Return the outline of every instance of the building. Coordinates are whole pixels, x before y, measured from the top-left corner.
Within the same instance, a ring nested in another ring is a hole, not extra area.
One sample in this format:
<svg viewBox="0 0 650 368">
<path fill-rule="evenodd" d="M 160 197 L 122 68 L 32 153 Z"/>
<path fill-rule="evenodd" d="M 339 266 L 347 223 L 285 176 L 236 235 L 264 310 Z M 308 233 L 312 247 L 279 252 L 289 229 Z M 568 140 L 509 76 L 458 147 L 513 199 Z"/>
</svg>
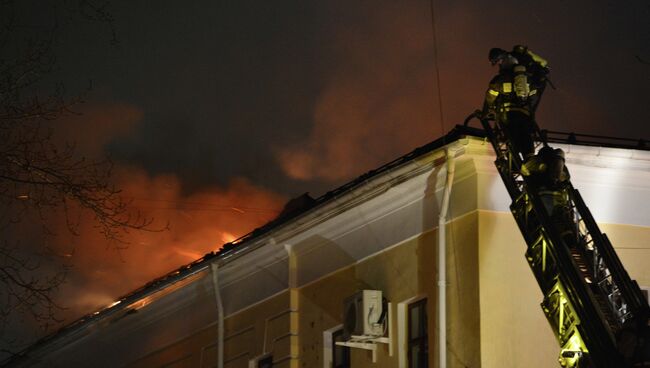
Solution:
<svg viewBox="0 0 650 368">
<path fill-rule="evenodd" d="M 526 247 L 508 207 L 511 201 L 493 164 L 494 152 L 478 130 L 457 127 L 451 133 L 312 201 L 308 196 L 293 202 L 279 218 L 216 253 L 208 255 L 142 287 L 103 310 L 82 319 L 27 349 L 22 356 L 6 364 L 11 367 L 217 367 L 221 342 L 223 367 L 426 367 L 437 367 L 439 334 L 438 261 L 439 223 L 444 227 L 446 291 L 446 351 L 448 367 L 556 367 L 559 348 L 539 306 L 542 296 L 524 257 Z M 565 142 L 556 144 L 565 150 L 574 186 L 579 189 L 604 232 L 608 233 L 626 269 L 640 285 L 650 286 L 650 151 Z M 386 339 L 351 348 L 334 345 L 343 338 L 344 300 L 361 290 L 381 290 L 388 303 Z M 451 190 L 447 207 L 444 203 L 445 190 Z"/>
</svg>

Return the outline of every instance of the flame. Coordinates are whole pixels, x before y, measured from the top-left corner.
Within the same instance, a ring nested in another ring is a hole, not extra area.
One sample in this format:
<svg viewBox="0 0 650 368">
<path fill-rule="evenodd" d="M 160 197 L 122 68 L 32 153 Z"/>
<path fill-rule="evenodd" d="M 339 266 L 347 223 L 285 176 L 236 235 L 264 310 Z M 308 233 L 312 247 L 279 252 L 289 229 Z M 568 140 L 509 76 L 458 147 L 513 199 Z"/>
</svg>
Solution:
<svg viewBox="0 0 650 368">
<path fill-rule="evenodd" d="M 238 237 L 236 237 L 232 234 L 224 231 L 222 234 L 221 238 L 224 243 L 229 243 L 235 240 Z"/>
<path fill-rule="evenodd" d="M 195 260 L 202 257 L 202 254 L 197 252 L 186 249 L 178 248 L 179 247 L 174 247 L 174 252 L 182 256 L 189 258 L 189 260 Z"/>
<path fill-rule="evenodd" d="M 211 188 L 186 196 L 182 194 L 180 181 L 177 177 L 170 175 L 152 177 L 138 168 L 119 166 L 115 168 L 115 177 L 126 198 L 134 198 L 133 204 L 145 217 L 154 219 L 153 228 L 164 228 L 168 222 L 169 230 L 157 232 L 129 231 L 127 249 L 117 249 L 109 245 L 96 230 L 92 216 L 81 217 L 77 237 L 70 235 L 57 237 L 51 248 L 59 254 L 71 254 L 70 248 L 74 248 L 74 256 L 68 259 L 74 267 L 67 282 L 60 288 L 60 295 L 68 302 L 63 305 L 70 308 L 65 313 L 70 319 L 104 307 L 119 297 L 151 280 L 218 249 L 221 244 L 230 242 L 262 225 L 276 216 L 285 201 L 283 197 L 252 184 L 245 179 L 234 178 L 226 188 Z M 64 229 L 65 223 L 59 218 L 59 227 Z"/>
<path fill-rule="evenodd" d="M 169 230 L 153 232 L 130 231 L 125 236 L 126 244 L 109 243 L 98 231 L 92 214 L 71 206 L 70 211 L 77 235 L 73 235 L 68 229 L 69 224 L 61 213 L 51 213 L 46 221 L 56 235 L 50 238 L 39 238 L 41 233 L 33 228 L 38 221 L 24 221 L 17 225 L 23 238 L 21 242 L 38 247 L 47 242 L 50 253 L 58 256 L 57 260 L 71 267 L 65 284 L 60 287 L 55 298 L 66 309 L 60 317 L 70 320 L 93 311 L 116 305 L 116 298 L 129 292 L 152 280 L 219 248 L 221 244 L 229 242 L 274 218 L 282 208 L 285 198 L 264 188 L 255 185 L 243 178 L 232 178 L 225 187 L 211 187 L 189 194 L 183 192 L 180 178 L 173 175 L 151 176 L 141 168 L 117 164 L 113 169 L 112 181 L 127 200 L 132 199 L 131 206 L 145 218 L 154 219 L 151 228 Z M 143 116 L 143 111 L 134 105 L 118 104 L 89 104 L 81 107 L 82 114 L 63 119 L 57 119 L 52 138 L 56 144 L 76 143 L 77 153 L 90 159 L 103 156 L 104 146 L 115 138 L 132 132 Z M 17 200 L 31 200 L 29 193 L 19 193 Z"/>
</svg>

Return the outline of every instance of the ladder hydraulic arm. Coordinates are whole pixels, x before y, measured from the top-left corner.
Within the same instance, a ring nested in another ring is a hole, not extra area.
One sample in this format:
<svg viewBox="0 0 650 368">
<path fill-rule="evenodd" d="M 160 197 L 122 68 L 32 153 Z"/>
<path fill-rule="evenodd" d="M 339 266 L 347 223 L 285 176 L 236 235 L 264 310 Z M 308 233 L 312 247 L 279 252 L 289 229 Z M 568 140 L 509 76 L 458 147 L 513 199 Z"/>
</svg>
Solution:
<svg viewBox="0 0 650 368">
<path fill-rule="evenodd" d="M 526 258 L 544 296 L 541 306 L 561 348 L 559 356 L 560 365 L 564 367 L 650 367 L 648 349 L 650 309 L 637 283 L 631 279 L 616 254 L 606 235 L 601 232 L 580 194 L 569 182 L 564 186 L 578 239 L 574 244 L 567 244 L 556 221 L 547 213 L 539 193 L 529 177 L 521 174 L 522 160 L 513 147 L 512 139 L 499 123 L 486 118 L 477 112 L 467 119 L 479 118 L 496 154 L 495 164 L 512 200 L 510 209 L 527 244 Z M 536 143 L 543 140 L 537 128 L 535 135 Z"/>
</svg>

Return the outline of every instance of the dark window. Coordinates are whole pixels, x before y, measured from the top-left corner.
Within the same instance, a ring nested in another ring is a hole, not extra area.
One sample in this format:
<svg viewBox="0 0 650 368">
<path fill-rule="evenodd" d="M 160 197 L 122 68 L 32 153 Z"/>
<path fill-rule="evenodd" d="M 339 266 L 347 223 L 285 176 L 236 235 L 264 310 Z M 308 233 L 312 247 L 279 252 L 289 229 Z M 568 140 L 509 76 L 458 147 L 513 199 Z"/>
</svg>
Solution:
<svg viewBox="0 0 650 368">
<path fill-rule="evenodd" d="M 408 364 L 409 368 L 428 368 L 428 342 L 427 323 L 426 298 L 408 305 Z"/>
<path fill-rule="evenodd" d="M 336 345 L 335 343 L 345 341 L 343 338 L 344 333 L 344 329 L 340 329 L 332 333 L 332 350 L 333 354 L 332 359 L 332 368 L 350 368 L 350 347 Z"/>
<path fill-rule="evenodd" d="M 263 358 L 258 361 L 258 368 L 271 368 L 273 365 L 273 358 L 272 356 L 268 356 Z"/>
<path fill-rule="evenodd" d="M 641 289 L 642 292 L 645 298 L 649 303 L 650 304 L 649 294 L 649 290 L 647 289 Z"/>
</svg>

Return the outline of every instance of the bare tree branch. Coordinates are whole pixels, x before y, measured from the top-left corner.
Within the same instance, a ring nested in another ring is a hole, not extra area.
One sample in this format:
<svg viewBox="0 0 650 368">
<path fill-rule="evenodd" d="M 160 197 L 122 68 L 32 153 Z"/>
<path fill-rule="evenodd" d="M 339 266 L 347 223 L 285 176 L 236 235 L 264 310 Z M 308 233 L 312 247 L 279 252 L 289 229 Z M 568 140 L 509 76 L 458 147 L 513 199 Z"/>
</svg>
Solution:
<svg viewBox="0 0 650 368">
<path fill-rule="evenodd" d="M 650 65 L 650 62 L 645 60 L 638 55 L 635 55 L 635 58 L 641 63 L 646 65 Z"/>
<path fill-rule="evenodd" d="M 0 339 L 8 320 L 17 315 L 28 316 L 45 327 L 58 323 L 57 313 L 63 309 L 53 298 L 54 293 L 64 282 L 68 270 L 64 263 L 49 251 L 45 239 L 39 248 L 19 242 L 16 235 L 27 229 L 40 228 L 39 237 L 31 237 L 28 241 L 56 236 L 60 226 L 52 223 L 54 219 L 65 224 L 65 232 L 77 236 L 82 214 L 91 214 L 98 231 L 118 249 L 124 247 L 126 235 L 132 230 L 161 231 L 150 227 L 151 221 L 130 208 L 130 204 L 110 182 L 112 165 L 108 160 L 93 161 L 79 156 L 72 144 L 61 145 L 53 139 L 52 128 L 43 128 L 43 122 L 74 114 L 73 107 L 82 100 L 79 96 L 67 96 L 62 85 L 45 86 L 43 81 L 56 67 L 53 49 L 56 44 L 57 31 L 61 25 L 75 18 L 107 25 L 114 43 L 116 39 L 112 14 L 107 10 L 108 2 L 99 0 L 33 1 L 38 14 L 55 14 L 48 17 L 34 17 L 37 21 L 22 18 L 34 12 L 25 11 L 25 1 L 0 0 L 0 121 L 0 228 L 4 234 L 15 234 L 0 242 Z M 53 259 L 60 263 L 56 268 L 50 264 Z M 35 248 L 40 251 L 30 254 Z"/>
</svg>

